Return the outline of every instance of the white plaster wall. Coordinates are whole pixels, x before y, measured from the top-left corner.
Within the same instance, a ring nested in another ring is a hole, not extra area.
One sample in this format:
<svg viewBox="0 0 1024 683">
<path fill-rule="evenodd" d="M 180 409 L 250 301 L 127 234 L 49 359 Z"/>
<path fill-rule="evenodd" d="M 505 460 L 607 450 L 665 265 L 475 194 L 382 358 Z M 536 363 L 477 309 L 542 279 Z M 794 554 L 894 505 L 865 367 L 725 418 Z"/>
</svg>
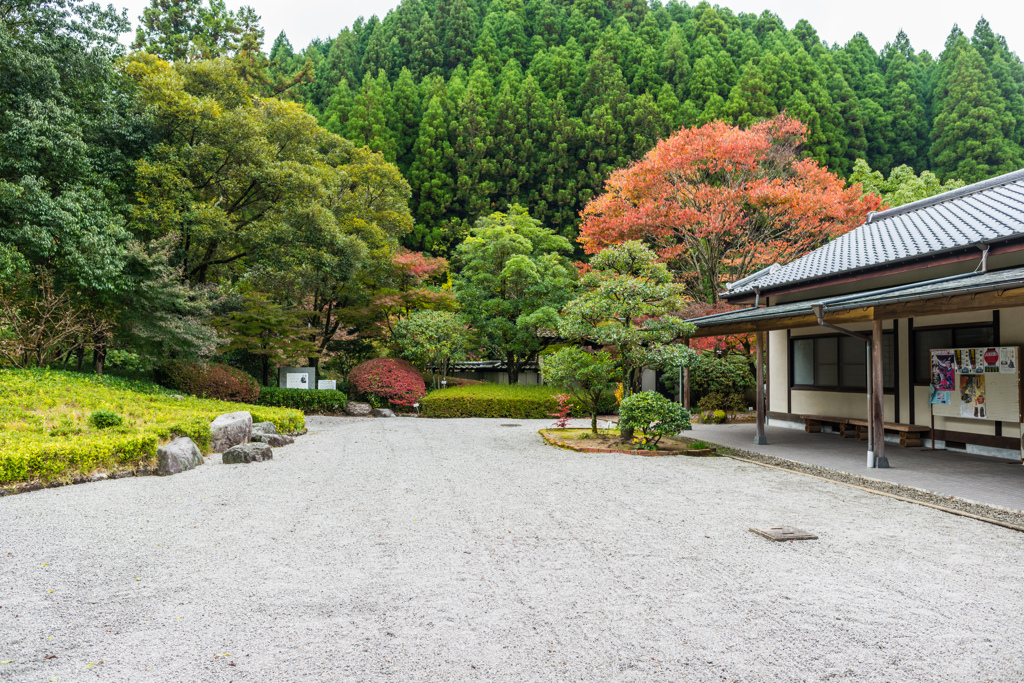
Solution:
<svg viewBox="0 0 1024 683">
<path fill-rule="evenodd" d="M 787 339 L 786 330 L 772 331 L 767 334 L 768 340 L 768 356 L 767 369 L 769 376 L 768 410 L 787 413 L 787 394 L 789 378 Z"/>
</svg>

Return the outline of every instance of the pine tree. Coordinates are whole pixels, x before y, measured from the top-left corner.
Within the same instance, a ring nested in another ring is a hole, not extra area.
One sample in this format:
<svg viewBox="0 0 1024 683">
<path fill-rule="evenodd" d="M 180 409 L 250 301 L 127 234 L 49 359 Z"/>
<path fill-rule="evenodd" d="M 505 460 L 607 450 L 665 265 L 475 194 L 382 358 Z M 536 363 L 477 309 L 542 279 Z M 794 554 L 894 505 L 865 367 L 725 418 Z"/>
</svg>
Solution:
<svg viewBox="0 0 1024 683">
<path fill-rule="evenodd" d="M 495 123 L 493 83 L 482 61 L 470 73 L 469 81 L 456 105 L 458 116 L 453 120 L 450 131 L 450 162 L 455 174 L 455 204 L 454 211 L 458 217 L 472 223 L 490 207 L 495 188 L 494 181 L 502 176 L 494 170 Z"/>
<path fill-rule="evenodd" d="M 446 214 L 455 200 L 455 170 L 451 162 L 453 156 L 447 130 L 452 117 L 452 105 L 445 88 L 431 98 L 422 119 L 413 153 L 415 159 L 409 171 L 409 181 L 413 191 L 416 225 L 412 234 L 407 237 L 406 246 L 432 253 L 445 253 L 452 238 L 451 225 L 445 225 Z"/>
<path fill-rule="evenodd" d="M 337 85 L 334 91 L 321 113 L 319 120 L 322 126 L 331 132 L 340 135 L 345 135 L 346 127 L 353 101 L 353 95 L 348 85 L 347 80 L 343 78 Z"/>
<path fill-rule="evenodd" d="M 396 162 L 403 174 L 407 177 L 414 158 L 413 150 L 418 134 L 420 122 L 423 115 L 420 93 L 409 69 L 403 69 L 392 89 L 392 106 L 387 118 L 388 126 L 395 136 Z"/>
<path fill-rule="evenodd" d="M 479 19 L 475 7 L 466 0 L 456 0 L 449 5 L 446 1 L 439 2 L 436 10 L 438 15 L 436 30 L 441 40 L 443 64 L 446 78 L 460 64 L 467 65 L 473 60 L 473 47 L 476 42 L 479 28 Z"/>
<path fill-rule="evenodd" d="M 418 28 L 412 47 L 412 54 L 410 60 L 412 64 L 412 69 L 419 79 L 432 74 L 440 74 L 443 61 L 441 48 L 434 23 L 429 13 L 424 13 L 423 18 Z"/>
<path fill-rule="evenodd" d="M 950 65 L 943 80 L 937 84 L 936 101 L 940 103 L 934 124 L 930 152 L 932 168 L 942 179 L 957 178 L 970 183 L 1019 168 L 1023 160 L 1020 146 L 1008 139 L 1013 133 L 1015 123 L 997 86 L 980 54 L 961 36 L 943 54 L 942 59 Z"/>
<path fill-rule="evenodd" d="M 368 73 L 359 92 L 353 99 L 345 126 L 345 137 L 357 145 L 365 145 L 374 151 L 381 152 L 389 162 L 394 162 L 396 157 L 396 144 L 395 135 L 388 126 L 388 116 L 392 108 L 392 98 L 390 85 L 385 72 L 381 70 L 375 79 Z"/>
</svg>

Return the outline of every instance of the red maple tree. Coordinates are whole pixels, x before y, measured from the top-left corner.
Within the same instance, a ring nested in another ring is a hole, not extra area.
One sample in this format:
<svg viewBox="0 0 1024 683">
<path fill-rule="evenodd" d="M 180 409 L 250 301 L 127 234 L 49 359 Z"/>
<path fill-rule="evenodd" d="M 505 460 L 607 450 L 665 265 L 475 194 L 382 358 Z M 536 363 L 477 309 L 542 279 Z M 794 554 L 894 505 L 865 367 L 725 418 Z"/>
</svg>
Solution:
<svg viewBox="0 0 1024 683">
<path fill-rule="evenodd" d="M 679 275 L 696 299 L 716 305 L 721 284 L 743 277 L 769 264 L 787 262 L 854 228 L 883 203 L 876 195 L 863 196 L 859 184 L 845 189 L 843 181 L 813 160 L 799 158 L 807 128 L 804 124 L 783 114 L 744 129 L 717 120 L 698 128 L 684 128 L 658 144 L 639 161 L 610 175 L 603 193 L 589 202 L 583 211 L 579 240 L 589 254 L 635 238 L 650 244 Z"/>
</svg>

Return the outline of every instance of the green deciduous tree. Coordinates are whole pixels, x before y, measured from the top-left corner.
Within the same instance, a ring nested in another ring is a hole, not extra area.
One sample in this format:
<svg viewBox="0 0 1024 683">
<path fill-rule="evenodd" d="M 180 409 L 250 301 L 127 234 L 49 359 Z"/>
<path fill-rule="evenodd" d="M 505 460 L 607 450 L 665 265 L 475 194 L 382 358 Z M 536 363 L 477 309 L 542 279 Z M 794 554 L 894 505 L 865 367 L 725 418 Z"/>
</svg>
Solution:
<svg viewBox="0 0 1024 683">
<path fill-rule="evenodd" d="M 464 358 L 468 339 L 468 328 L 463 318 L 456 313 L 448 311 L 425 310 L 414 312 L 397 323 L 395 330 L 396 341 L 403 357 L 431 373 L 434 388 L 440 388 L 442 380 L 446 380 L 451 363 Z"/>
<path fill-rule="evenodd" d="M 552 333 L 556 312 L 571 297 L 576 275 L 565 255 L 573 252 L 568 240 L 543 227 L 520 206 L 511 206 L 508 213 L 493 213 L 478 220 L 469 238 L 458 247 L 455 260 L 459 272 L 453 283 L 457 299 L 478 337 L 478 344 L 488 357 L 505 360 L 510 383 L 517 384 L 522 365 L 536 360 L 538 353 L 553 341 L 553 336 L 540 336 L 543 329 Z"/>
<path fill-rule="evenodd" d="M 620 378 L 620 369 L 617 362 L 607 350 L 591 351 L 575 346 L 570 346 L 540 357 L 540 367 L 545 383 L 561 388 L 570 393 L 575 399 L 575 403 L 586 410 L 591 419 L 591 432 L 597 435 L 597 416 L 606 397 L 613 392 Z"/>
</svg>

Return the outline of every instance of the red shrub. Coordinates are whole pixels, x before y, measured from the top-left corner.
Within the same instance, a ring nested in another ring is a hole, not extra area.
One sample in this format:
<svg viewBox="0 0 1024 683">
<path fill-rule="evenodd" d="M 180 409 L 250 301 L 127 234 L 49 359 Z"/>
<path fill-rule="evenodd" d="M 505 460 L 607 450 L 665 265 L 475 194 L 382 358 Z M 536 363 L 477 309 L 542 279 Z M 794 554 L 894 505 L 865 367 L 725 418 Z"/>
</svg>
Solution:
<svg viewBox="0 0 1024 683">
<path fill-rule="evenodd" d="M 486 383 L 482 381 L 463 378 L 451 377 L 447 377 L 447 387 L 449 388 L 459 386 L 480 385 Z"/>
<path fill-rule="evenodd" d="M 246 403 L 255 403 L 260 396 L 260 386 L 253 377 L 238 369 L 222 364 L 175 363 L 162 368 L 162 383 L 169 388 L 199 397 Z"/>
<path fill-rule="evenodd" d="M 393 404 L 410 407 L 426 394 L 426 388 L 422 375 L 410 362 L 392 358 L 379 358 L 360 363 L 351 370 L 348 377 L 351 389 L 362 395 L 373 394 Z"/>
</svg>

